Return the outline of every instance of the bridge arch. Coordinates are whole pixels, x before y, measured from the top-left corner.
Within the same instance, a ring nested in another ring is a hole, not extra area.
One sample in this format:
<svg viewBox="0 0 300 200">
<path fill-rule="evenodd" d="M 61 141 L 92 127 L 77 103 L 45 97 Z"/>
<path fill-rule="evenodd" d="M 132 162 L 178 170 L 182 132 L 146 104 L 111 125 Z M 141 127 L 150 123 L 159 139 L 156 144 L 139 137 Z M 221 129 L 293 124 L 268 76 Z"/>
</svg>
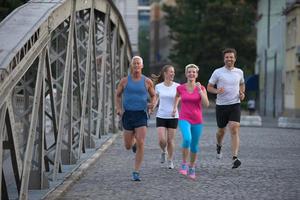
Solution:
<svg viewBox="0 0 300 200">
<path fill-rule="evenodd" d="M 130 43 L 127 31 L 121 16 L 111 0 L 33 0 L 18 8 L 0 23 L 0 148 L 2 153 L 0 157 L 0 166 L 2 170 L 0 185 L 2 198 L 13 198 L 28 199 L 28 190 L 33 189 L 43 189 L 48 188 L 51 181 L 56 181 L 66 166 L 78 163 L 84 153 L 96 147 L 99 142 L 109 134 L 117 131 L 117 117 L 114 113 L 114 94 L 117 81 L 126 74 L 132 54 Z"/>
</svg>

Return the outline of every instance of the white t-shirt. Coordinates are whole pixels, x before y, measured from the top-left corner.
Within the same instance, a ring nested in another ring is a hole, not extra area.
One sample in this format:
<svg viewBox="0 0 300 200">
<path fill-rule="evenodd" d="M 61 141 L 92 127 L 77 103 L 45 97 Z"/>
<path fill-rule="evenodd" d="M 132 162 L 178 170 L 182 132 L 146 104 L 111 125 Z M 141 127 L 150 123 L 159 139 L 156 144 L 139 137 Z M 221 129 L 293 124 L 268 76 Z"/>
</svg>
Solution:
<svg viewBox="0 0 300 200">
<path fill-rule="evenodd" d="M 180 84 L 173 82 L 171 86 L 166 86 L 163 81 L 162 83 L 157 84 L 155 87 L 156 94 L 159 96 L 159 106 L 156 117 L 163 118 L 171 119 L 172 118 L 178 118 L 178 111 L 175 116 L 175 117 L 172 116 L 173 106 L 176 93 L 176 89 Z"/>
<path fill-rule="evenodd" d="M 217 94 L 216 104 L 219 105 L 229 105 L 233 104 L 240 103 L 239 92 L 240 84 L 244 84 L 244 78 L 242 69 L 234 68 L 230 70 L 228 69 L 224 66 L 224 67 L 219 68 L 214 71 L 209 81 L 210 84 L 217 85 L 217 89 L 223 87 L 225 92 L 221 94 Z"/>
</svg>

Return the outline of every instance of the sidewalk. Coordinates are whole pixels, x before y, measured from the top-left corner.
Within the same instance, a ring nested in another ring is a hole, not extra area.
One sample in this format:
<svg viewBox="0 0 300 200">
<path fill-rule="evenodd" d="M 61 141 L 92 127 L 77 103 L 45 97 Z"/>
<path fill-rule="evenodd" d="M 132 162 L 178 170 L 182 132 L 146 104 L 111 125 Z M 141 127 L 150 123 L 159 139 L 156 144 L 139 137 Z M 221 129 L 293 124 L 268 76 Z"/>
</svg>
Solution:
<svg viewBox="0 0 300 200">
<path fill-rule="evenodd" d="M 188 199 L 214 199 L 218 200 L 223 199 L 265 199 L 279 200 L 286 199 L 300 199 L 300 137 L 299 130 L 287 129 L 289 130 L 269 127 L 241 127 L 241 141 L 240 158 L 242 162 L 242 166 L 237 169 L 231 169 L 230 141 L 230 136 L 228 133 L 225 137 L 223 152 L 223 159 L 219 160 L 215 159 L 215 135 L 216 127 L 213 120 L 207 117 L 206 123 L 200 145 L 201 149 L 196 171 L 197 179 L 194 181 L 179 175 L 178 170 L 181 160 L 180 146 L 181 138 L 179 131 L 176 136 L 175 169 L 171 170 L 166 168 L 166 164 L 160 164 L 160 152 L 157 142 L 157 134 L 154 125 L 154 119 L 150 120 L 150 125 L 145 143 L 145 156 L 141 172 L 142 182 L 135 182 L 131 181 L 131 175 L 134 159 L 134 154 L 130 151 L 126 151 L 123 145 L 123 141 L 120 134 L 94 164 L 89 167 L 84 175 L 77 181 L 73 179 L 71 187 L 60 196 L 60 191 L 54 191 L 47 199 L 73 200 L 76 199 L 98 199 L 105 200 L 120 199 L 124 200 L 157 199 L 168 200 L 173 199 L 177 200 Z"/>
</svg>

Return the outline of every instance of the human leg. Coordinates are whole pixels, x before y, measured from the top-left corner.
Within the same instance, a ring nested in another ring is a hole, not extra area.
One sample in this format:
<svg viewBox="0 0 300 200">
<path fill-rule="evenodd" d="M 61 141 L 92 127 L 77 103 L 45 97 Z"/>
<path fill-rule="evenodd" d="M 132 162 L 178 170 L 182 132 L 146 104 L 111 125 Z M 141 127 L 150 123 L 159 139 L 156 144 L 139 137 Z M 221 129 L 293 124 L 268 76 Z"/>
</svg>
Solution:
<svg viewBox="0 0 300 200">
<path fill-rule="evenodd" d="M 134 128 L 132 122 L 132 114 L 129 112 L 125 111 L 122 116 L 122 123 L 124 131 L 123 137 L 124 143 L 125 148 L 128 150 L 132 148 L 134 148 L 135 143 L 134 132 Z"/>
<path fill-rule="evenodd" d="M 167 157 L 168 167 L 169 169 L 173 169 L 174 168 L 173 157 L 174 150 L 175 144 L 175 137 L 176 129 L 170 128 L 168 128 L 167 131 L 167 145 L 168 159 Z"/>
<path fill-rule="evenodd" d="M 239 130 L 240 124 L 237 122 L 230 122 L 230 125 L 229 125 L 231 133 L 231 144 L 232 154 L 233 164 L 232 169 L 237 168 L 241 165 L 241 161 L 238 159 L 239 143 L 240 145 Z"/>
<path fill-rule="evenodd" d="M 135 142 L 134 135 L 134 131 L 130 130 L 124 130 L 123 137 L 124 145 L 127 150 L 130 150 Z"/>
<path fill-rule="evenodd" d="M 175 144 L 175 135 L 178 124 L 178 119 L 176 118 L 172 119 L 167 119 L 167 125 L 166 123 L 167 133 L 167 142 L 168 160 L 168 167 L 169 169 L 173 169 L 174 167 L 173 159 L 173 155 Z"/>
<path fill-rule="evenodd" d="M 202 124 L 198 124 L 196 125 L 192 125 L 191 128 L 191 137 L 192 135 L 190 150 L 190 156 L 189 173 L 188 171 L 189 178 L 195 179 L 196 177 L 195 168 L 196 166 L 197 154 L 199 151 L 199 141 L 201 137 L 202 133 L 202 128 L 203 128 Z"/>
<path fill-rule="evenodd" d="M 182 139 L 182 156 L 183 162 L 186 162 L 189 154 L 189 149 L 191 141 L 191 125 L 188 121 L 184 120 L 179 120 L 179 126 L 181 131 Z"/>
<path fill-rule="evenodd" d="M 162 151 L 165 151 L 166 149 L 167 143 L 166 132 L 166 128 L 164 127 L 157 127 L 157 131 L 158 135 L 159 145 Z"/>
<path fill-rule="evenodd" d="M 216 140 L 218 145 L 222 146 L 223 140 L 225 133 L 226 126 L 228 122 L 229 118 L 228 107 L 226 106 L 221 105 L 217 105 L 216 108 L 216 118 L 218 129 L 216 135 Z"/>
<path fill-rule="evenodd" d="M 134 166 L 134 170 L 132 174 L 132 180 L 135 181 L 140 181 L 139 171 L 140 169 L 143 158 L 144 152 L 144 141 L 146 133 L 147 121 L 147 116 L 146 112 L 142 111 L 125 111 L 122 118 L 123 125 L 125 130 L 130 130 L 131 136 L 127 136 L 123 138 L 125 142 L 127 150 L 128 149 L 133 145 L 133 143 L 136 148 L 135 162 Z"/>
<path fill-rule="evenodd" d="M 216 135 L 216 149 L 217 153 L 216 156 L 219 160 L 220 159 L 222 158 L 222 154 L 221 150 L 223 142 L 224 136 L 225 136 L 226 126 L 228 122 L 229 117 L 228 112 L 228 106 L 223 106 L 217 105 L 216 108 L 216 117 L 218 128 Z"/>
<path fill-rule="evenodd" d="M 191 141 L 190 152 L 191 150 L 190 159 L 190 166 L 194 167 L 197 158 L 197 154 L 199 150 L 199 141 L 202 134 L 203 125 L 201 124 L 191 125 Z"/>
<path fill-rule="evenodd" d="M 240 108 L 240 104 L 235 104 L 230 107 L 229 125 L 230 133 L 231 131 L 231 142 L 232 156 L 233 156 L 237 157 L 238 155 L 240 139 L 239 140 L 240 124 L 240 117 L 241 113 Z"/>
<path fill-rule="evenodd" d="M 216 135 L 216 140 L 218 145 L 219 144 L 221 146 L 222 146 L 225 133 L 226 128 L 218 128 Z"/>
<path fill-rule="evenodd" d="M 166 149 L 167 143 L 166 128 L 164 127 L 157 127 L 157 131 L 158 135 L 159 145 L 161 149 L 161 158 L 160 162 L 163 163 L 165 162 L 166 158 Z"/>
<path fill-rule="evenodd" d="M 231 135 L 231 146 L 232 154 L 233 164 L 232 168 L 237 168 L 241 165 L 241 161 L 238 159 L 238 155 L 240 143 L 240 113 L 241 115 L 240 108 L 240 104 L 236 104 L 231 107 L 231 112 L 230 116 L 229 127 Z"/>
<path fill-rule="evenodd" d="M 135 136 L 137 148 L 135 159 L 135 168 L 134 166 L 135 171 L 139 171 L 143 160 L 144 154 L 144 142 L 146 135 L 146 130 L 147 130 L 146 126 L 142 126 L 142 127 L 135 128 Z"/>
<path fill-rule="evenodd" d="M 188 170 L 187 161 L 189 154 L 189 149 L 191 141 L 191 124 L 185 120 L 179 120 L 179 126 L 181 131 L 182 137 L 182 163 L 180 171 L 181 174 L 186 175 L 187 175 Z"/>
<path fill-rule="evenodd" d="M 173 160 L 173 156 L 175 143 L 175 137 L 176 129 L 170 128 L 168 128 L 167 131 L 167 146 L 168 156 L 168 160 Z"/>
<path fill-rule="evenodd" d="M 218 128 L 218 130 L 216 134 L 216 138 L 217 144 L 216 143 L 217 156 L 215 156 L 219 159 L 223 158 L 222 157 L 222 153 L 221 150 L 223 142 L 223 140 L 225 133 L 226 128 Z"/>
<path fill-rule="evenodd" d="M 189 153 L 188 149 L 184 149 L 183 147 L 182 152 L 182 154 L 183 158 L 179 172 L 179 173 L 183 175 L 187 175 L 188 173 L 188 165 L 186 161 L 187 157 L 188 157 Z"/>
<path fill-rule="evenodd" d="M 240 141 L 239 135 L 240 123 L 236 122 L 232 122 L 232 120 L 229 124 L 229 126 L 231 134 L 231 144 L 232 156 L 236 156 L 237 158 L 238 154 Z"/>
</svg>

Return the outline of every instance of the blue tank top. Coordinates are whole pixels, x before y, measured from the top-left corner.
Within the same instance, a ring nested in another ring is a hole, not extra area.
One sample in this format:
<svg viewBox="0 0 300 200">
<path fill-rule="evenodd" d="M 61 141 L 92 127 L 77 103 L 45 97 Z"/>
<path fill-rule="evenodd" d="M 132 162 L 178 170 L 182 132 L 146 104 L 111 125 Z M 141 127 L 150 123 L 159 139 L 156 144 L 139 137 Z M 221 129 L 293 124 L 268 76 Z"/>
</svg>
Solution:
<svg viewBox="0 0 300 200">
<path fill-rule="evenodd" d="M 144 74 L 139 81 L 133 81 L 130 75 L 128 75 L 127 82 L 127 84 L 124 90 L 123 97 L 123 106 L 124 110 L 133 111 L 142 111 L 142 110 L 146 111 L 147 107 L 147 94 L 148 94 L 145 83 L 145 78 Z"/>
</svg>

